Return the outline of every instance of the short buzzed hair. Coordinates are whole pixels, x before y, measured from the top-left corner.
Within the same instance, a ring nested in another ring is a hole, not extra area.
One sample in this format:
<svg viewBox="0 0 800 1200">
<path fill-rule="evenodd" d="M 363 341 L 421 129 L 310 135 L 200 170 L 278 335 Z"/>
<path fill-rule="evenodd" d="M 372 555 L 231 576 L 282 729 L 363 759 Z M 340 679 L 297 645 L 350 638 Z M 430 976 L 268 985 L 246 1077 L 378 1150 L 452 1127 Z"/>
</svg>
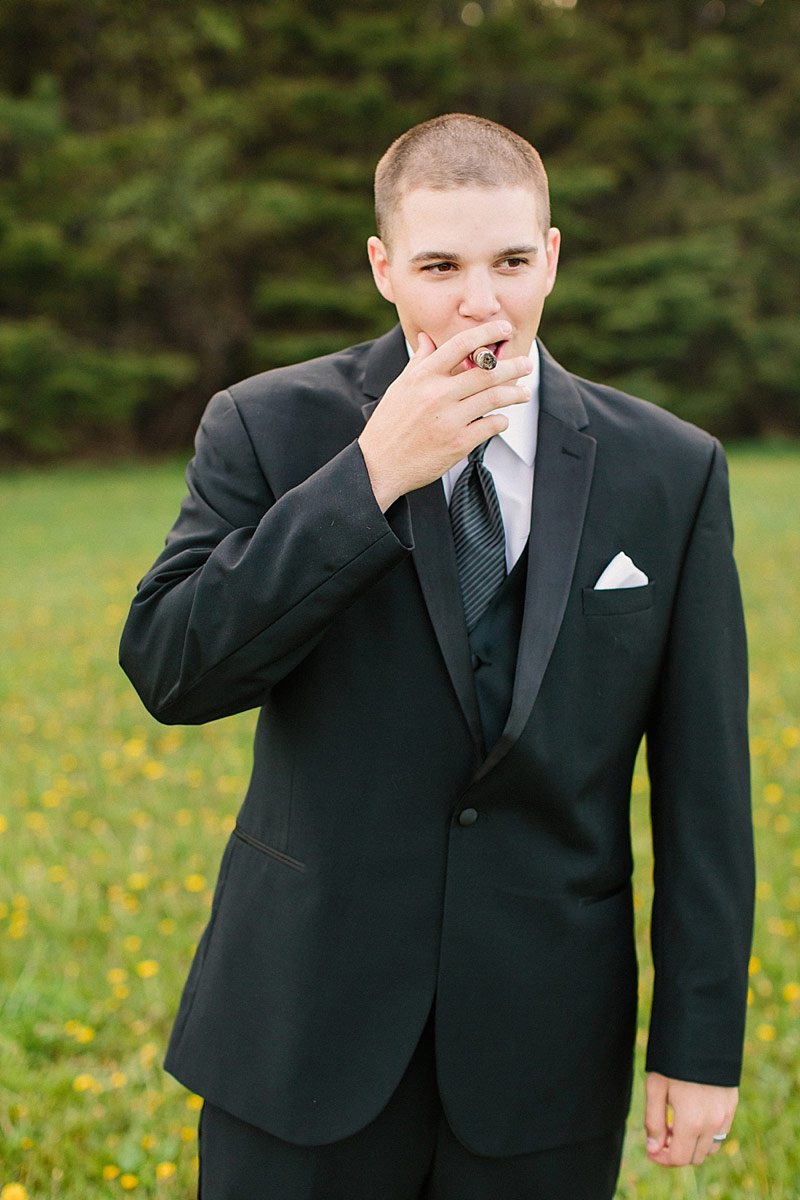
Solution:
<svg viewBox="0 0 800 1200">
<path fill-rule="evenodd" d="M 463 187 L 489 188 L 522 186 L 531 188 L 536 195 L 538 216 L 544 235 L 550 229 L 550 206 L 547 176 L 538 152 L 525 139 L 503 126 L 484 118 L 462 113 L 455 113 L 437 117 L 413 127 L 394 141 L 379 161 L 375 175 L 375 211 L 378 235 L 388 246 L 392 220 L 404 195 L 416 189 L 451 190 Z"/>
</svg>

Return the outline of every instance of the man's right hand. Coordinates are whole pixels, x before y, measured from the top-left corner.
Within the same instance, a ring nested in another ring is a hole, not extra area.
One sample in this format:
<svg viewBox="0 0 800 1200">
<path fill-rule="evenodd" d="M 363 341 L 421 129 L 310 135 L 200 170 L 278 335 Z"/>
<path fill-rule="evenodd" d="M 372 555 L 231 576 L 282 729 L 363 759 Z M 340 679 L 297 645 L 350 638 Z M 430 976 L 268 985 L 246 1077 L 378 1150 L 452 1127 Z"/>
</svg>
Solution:
<svg viewBox="0 0 800 1200">
<path fill-rule="evenodd" d="M 530 400 L 531 390 L 514 382 L 530 373 L 533 365 L 527 356 L 499 360 L 493 370 L 463 369 L 464 360 L 479 347 L 507 339 L 512 327 L 505 321 L 492 321 L 457 334 L 437 348 L 427 334 L 419 333 L 417 350 L 400 376 L 392 383 L 373 412 L 359 440 L 377 502 L 384 512 L 401 496 L 439 479 L 481 442 L 503 431 L 509 423 L 506 416 L 493 410 Z"/>
</svg>

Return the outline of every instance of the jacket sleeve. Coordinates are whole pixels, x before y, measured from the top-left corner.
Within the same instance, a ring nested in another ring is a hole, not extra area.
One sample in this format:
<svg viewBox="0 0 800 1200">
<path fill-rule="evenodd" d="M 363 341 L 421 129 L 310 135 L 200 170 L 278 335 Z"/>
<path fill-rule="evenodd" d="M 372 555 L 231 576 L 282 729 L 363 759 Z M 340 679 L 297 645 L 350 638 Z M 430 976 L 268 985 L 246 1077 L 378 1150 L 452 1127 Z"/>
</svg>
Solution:
<svg viewBox="0 0 800 1200">
<path fill-rule="evenodd" d="M 677 1079 L 729 1086 L 737 1085 L 740 1075 L 753 912 L 754 864 L 750 802 L 747 724 L 747 667 L 744 623 L 733 546 L 726 463 L 720 446 L 716 442 L 706 483 L 687 546 L 674 606 L 658 694 L 647 732 L 654 862 L 654 897 L 651 931 L 655 978 L 646 1068 Z"/>
<path fill-rule="evenodd" d="M 187 470 L 188 493 L 160 557 L 139 585 L 121 638 L 120 661 L 150 713 L 165 723 L 200 723 L 260 705 L 272 685 L 290 671 L 314 646 L 335 616 L 408 555 L 412 546 L 407 502 L 401 499 L 385 517 L 376 503 L 359 445 L 353 441 L 304 481 L 278 497 L 272 493 L 232 395 L 222 391 L 211 400 L 198 432 L 195 455 Z"/>
</svg>

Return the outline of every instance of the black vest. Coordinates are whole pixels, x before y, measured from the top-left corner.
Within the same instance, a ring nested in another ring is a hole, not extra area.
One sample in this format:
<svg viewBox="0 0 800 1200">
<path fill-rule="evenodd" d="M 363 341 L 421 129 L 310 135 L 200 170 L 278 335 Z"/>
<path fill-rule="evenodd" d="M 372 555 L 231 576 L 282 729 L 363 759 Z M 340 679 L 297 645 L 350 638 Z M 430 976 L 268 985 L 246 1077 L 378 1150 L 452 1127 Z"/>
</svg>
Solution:
<svg viewBox="0 0 800 1200">
<path fill-rule="evenodd" d="M 484 738 L 485 752 L 489 752 L 499 738 L 510 710 L 524 606 L 527 573 L 528 547 L 527 542 L 525 549 L 469 636 L 475 685 Z"/>
</svg>

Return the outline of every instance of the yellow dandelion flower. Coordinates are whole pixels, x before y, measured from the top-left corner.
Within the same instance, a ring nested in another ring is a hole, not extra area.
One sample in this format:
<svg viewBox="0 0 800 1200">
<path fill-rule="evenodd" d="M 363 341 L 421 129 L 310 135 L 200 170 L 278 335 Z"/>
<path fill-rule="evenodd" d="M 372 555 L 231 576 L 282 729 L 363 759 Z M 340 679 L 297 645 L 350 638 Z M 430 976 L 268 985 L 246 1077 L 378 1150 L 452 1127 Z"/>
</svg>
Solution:
<svg viewBox="0 0 800 1200">
<path fill-rule="evenodd" d="M 83 1073 L 85 1074 L 80 1074 L 73 1080 L 73 1087 L 77 1092 L 90 1091 L 95 1083 L 94 1077 L 90 1074 Z"/>
<path fill-rule="evenodd" d="M 207 881 L 205 877 L 198 873 L 193 873 L 186 877 L 184 884 L 185 889 L 189 892 L 196 893 L 201 892 L 206 886 Z"/>
<path fill-rule="evenodd" d="M 191 1163 L 192 1167 L 195 1172 L 199 1172 L 199 1157 L 200 1156 L 196 1155 L 192 1157 Z"/>
<path fill-rule="evenodd" d="M 204 1102 L 202 1097 L 195 1094 L 187 1096 L 186 1107 L 193 1111 L 200 1111 L 203 1107 Z"/>
<path fill-rule="evenodd" d="M 172 918 L 164 918 L 159 923 L 158 928 L 160 933 L 165 936 L 168 936 L 174 933 L 176 929 L 176 921 Z"/>
<path fill-rule="evenodd" d="M 159 964 L 154 960 L 143 960 L 137 964 L 136 970 L 138 975 L 144 979 L 153 977 L 159 972 Z"/>
<path fill-rule="evenodd" d="M 122 1071 L 117 1071 L 112 1074 L 110 1078 L 110 1083 L 113 1088 L 117 1089 L 125 1086 L 127 1082 L 127 1077 Z"/>
<path fill-rule="evenodd" d="M 29 1137 L 24 1137 L 20 1139 L 20 1147 L 24 1150 L 28 1150 L 33 1149 L 35 1144 L 33 1140 Z"/>
<path fill-rule="evenodd" d="M 779 813 L 774 817 L 773 827 L 778 834 L 785 834 L 789 832 L 791 828 L 791 823 L 789 817 L 783 813 Z"/>
<path fill-rule="evenodd" d="M 150 881 L 149 876 L 143 872 L 135 872 L 128 876 L 127 884 L 129 888 L 135 891 L 146 889 Z"/>
<path fill-rule="evenodd" d="M 165 764 L 159 761 L 154 760 L 150 760 L 143 765 L 142 769 L 142 773 L 145 778 L 155 781 L 163 778 L 166 772 Z"/>
<path fill-rule="evenodd" d="M 156 1178 L 160 1180 L 169 1178 L 175 1174 L 176 1168 L 175 1164 L 171 1162 L 166 1161 L 159 1163 L 156 1167 Z"/>
<path fill-rule="evenodd" d="M 756 1030 L 756 1035 L 759 1040 L 766 1042 L 771 1042 L 775 1040 L 776 1034 L 775 1025 L 764 1023 L 758 1026 Z"/>
<path fill-rule="evenodd" d="M 130 988 L 125 984 L 115 984 L 112 988 L 112 994 L 116 999 L 123 1000 L 127 998 L 130 994 Z"/>
<path fill-rule="evenodd" d="M 108 1180 L 113 1180 L 119 1177 L 120 1173 L 120 1168 L 113 1164 L 108 1164 L 103 1167 L 102 1174 L 103 1179 Z"/>
<path fill-rule="evenodd" d="M 142 943 L 141 937 L 137 935 L 129 935 L 124 938 L 123 945 L 126 951 L 135 952 L 141 949 Z"/>
<path fill-rule="evenodd" d="M 178 826 L 183 827 L 188 827 L 193 822 L 193 814 L 191 810 L 186 808 L 183 808 L 176 811 L 175 816 L 175 821 Z"/>
<path fill-rule="evenodd" d="M 239 791 L 242 785 L 242 781 L 239 777 L 227 774 L 222 774 L 217 778 L 216 785 L 218 791 L 223 794 L 228 794 Z"/>
<path fill-rule="evenodd" d="M 783 996 L 787 1003 L 793 1004 L 800 1000 L 800 985 L 796 982 L 791 982 L 784 987 L 783 992 Z"/>
<path fill-rule="evenodd" d="M 5 815 L 0 814 L 0 834 L 5 833 L 8 828 L 8 821 Z"/>
<path fill-rule="evenodd" d="M 48 876 L 51 882 L 57 883 L 64 882 L 67 877 L 67 870 L 61 865 L 54 865 L 48 869 Z"/>
<path fill-rule="evenodd" d="M 196 1135 L 196 1129 L 192 1126 L 183 1126 L 180 1131 L 180 1136 L 181 1140 L 187 1143 L 193 1141 Z"/>
<path fill-rule="evenodd" d="M 112 984 L 124 982 L 127 978 L 127 971 L 123 968 L 118 967 L 116 968 L 111 968 L 107 973 L 107 981 Z"/>
<path fill-rule="evenodd" d="M 747 997 L 747 1005 L 749 1006 L 753 1004 L 754 998 L 754 992 L 752 988 L 748 988 Z"/>
<path fill-rule="evenodd" d="M 95 1036 L 95 1030 L 91 1027 L 84 1025 L 80 1025 L 74 1035 L 76 1041 L 81 1044 L 87 1044 L 93 1040 Z"/>
<path fill-rule="evenodd" d="M 765 785 L 763 793 L 765 802 L 772 805 L 779 804 L 783 796 L 783 789 L 779 784 L 772 782 Z"/>
<path fill-rule="evenodd" d="M 123 752 L 126 757 L 134 759 L 140 757 L 144 754 L 146 748 L 146 744 L 143 738 L 134 737 L 130 739 L 123 744 Z"/>
<path fill-rule="evenodd" d="M 772 894 L 772 886 L 770 882 L 765 880 L 760 880 L 756 886 L 756 896 L 758 900 L 765 900 L 771 898 Z"/>
<path fill-rule="evenodd" d="M 750 976 L 758 973 L 761 969 L 761 961 L 757 956 L 752 956 L 749 961 L 748 971 Z"/>
<path fill-rule="evenodd" d="M 794 727 L 788 727 L 783 729 L 781 736 L 781 740 L 784 747 L 789 748 L 797 747 L 800 743 L 800 728 Z"/>
<path fill-rule="evenodd" d="M 43 813 L 36 811 L 31 811 L 25 815 L 25 824 L 28 829 L 34 832 L 45 832 L 48 828 L 47 821 Z"/>
<path fill-rule="evenodd" d="M 144 1044 L 140 1049 L 139 1055 L 142 1065 L 146 1068 L 150 1066 L 159 1053 L 159 1047 L 154 1043 L 150 1042 Z"/>
<path fill-rule="evenodd" d="M 0 1200 L 28 1200 L 28 1195 L 27 1191 L 23 1185 L 13 1181 L 12 1183 L 5 1185 L 0 1193 Z"/>
<path fill-rule="evenodd" d="M 726 1154 L 732 1157 L 738 1153 L 740 1149 L 740 1142 L 736 1139 L 732 1139 L 725 1142 L 724 1149 Z"/>
<path fill-rule="evenodd" d="M 145 1134 L 141 1140 L 141 1145 L 144 1150 L 151 1150 L 156 1146 L 157 1140 L 155 1136 L 151 1134 Z"/>
<path fill-rule="evenodd" d="M 132 1174 L 123 1174 L 119 1180 L 120 1186 L 125 1190 L 129 1191 L 135 1189 L 138 1185 L 139 1180 L 137 1176 Z"/>
</svg>

